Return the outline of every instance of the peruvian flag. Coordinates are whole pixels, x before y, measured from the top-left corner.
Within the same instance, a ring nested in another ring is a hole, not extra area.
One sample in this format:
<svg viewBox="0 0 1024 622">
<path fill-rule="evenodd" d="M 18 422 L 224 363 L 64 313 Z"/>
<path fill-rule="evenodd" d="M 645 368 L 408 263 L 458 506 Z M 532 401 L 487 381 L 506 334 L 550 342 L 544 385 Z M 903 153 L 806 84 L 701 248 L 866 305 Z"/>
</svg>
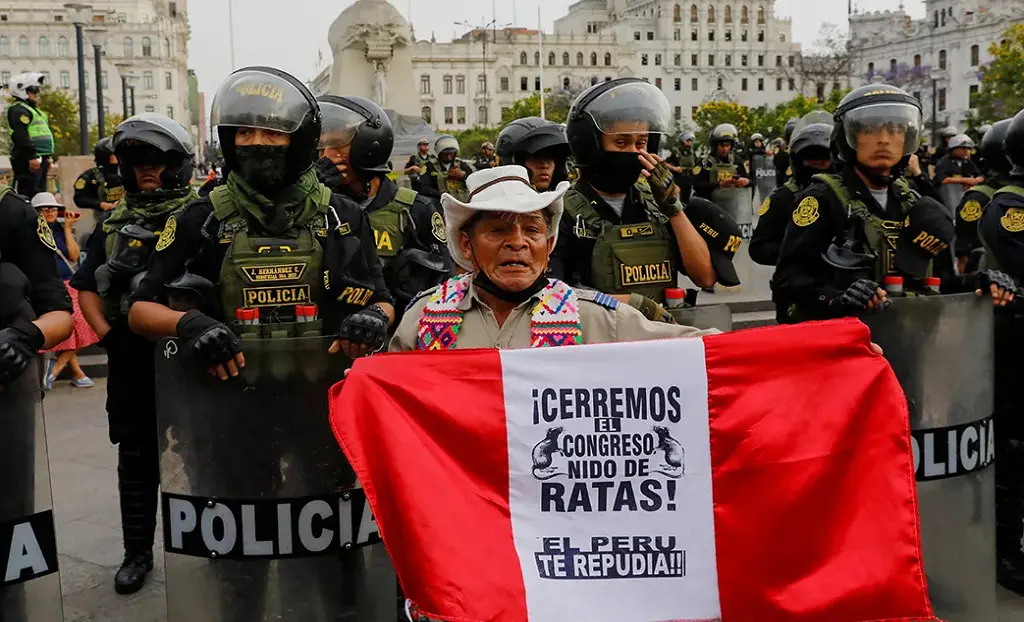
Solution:
<svg viewBox="0 0 1024 622">
<path fill-rule="evenodd" d="M 482 350 L 380 355 L 360 360 L 330 396 L 334 432 L 361 481 L 406 594 L 430 617 L 450 621 L 613 622 L 682 621 L 774 622 L 934 621 L 921 560 L 913 463 L 906 400 L 888 362 L 870 351 L 868 329 L 854 320 L 731 333 L 706 338 L 512 351 Z"/>
</svg>

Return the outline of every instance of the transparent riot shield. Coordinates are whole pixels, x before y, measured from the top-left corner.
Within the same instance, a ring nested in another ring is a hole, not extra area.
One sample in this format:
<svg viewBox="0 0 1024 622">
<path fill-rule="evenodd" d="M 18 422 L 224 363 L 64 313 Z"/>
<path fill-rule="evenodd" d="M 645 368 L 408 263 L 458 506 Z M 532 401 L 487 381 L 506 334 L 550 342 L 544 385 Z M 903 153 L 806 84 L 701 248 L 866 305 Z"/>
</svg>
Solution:
<svg viewBox="0 0 1024 622">
<path fill-rule="evenodd" d="M 990 298 L 966 294 L 895 299 L 887 311 L 865 317 L 874 341 L 881 345 L 907 396 L 916 473 L 925 573 L 930 594 L 937 617 L 950 622 L 972 622 L 996 619 L 995 492 L 993 401 L 993 311 Z"/>
<path fill-rule="evenodd" d="M 766 155 L 762 155 L 758 154 L 753 156 L 751 160 L 752 173 L 754 177 L 757 192 L 754 200 L 755 208 L 760 206 L 763 202 L 774 190 L 776 186 L 776 173 L 773 160 Z"/>
<path fill-rule="evenodd" d="M 19 379 L 0 390 L 0 580 L 0 622 L 59 622 L 63 620 L 62 599 L 54 525 L 46 440 L 38 366 L 33 363 Z"/>
<path fill-rule="evenodd" d="M 740 227 L 744 239 L 749 240 L 753 233 L 753 222 L 752 191 L 750 187 L 745 188 L 720 188 L 712 191 L 712 201 L 734 218 Z"/>
<path fill-rule="evenodd" d="M 730 332 L 732 328 L 732 310 L 726 305 L 708 305 L 684 309 L 673 309 L 669 311 L 677 323 L 681 325 L 690 326 L 702 329 L 718 329 L 724 332 Z"/>
<path fill-rule="evenodd" d="M 955 217 L 956 210 L 965 193 L 965 186 L 958 184 L 942 184 L 938 186 L 938 191 L 943 203 L 947 209 L 949 214 Z"/>
<path fill-rule="evenodd" d="M 363 493 L 329 426 L 327 397 L 329 387 L 340 379 L 351 362 L 342 355 L 327 355 L 330 339 L 245 340 L 246 367 L 240 377 L 223 382 L 211 377 L 175 339 L 158 344 L 156 368 L 168 622 L 208 622 L 393 620 L 396 612 L 396 578 Z"/>
</svg>

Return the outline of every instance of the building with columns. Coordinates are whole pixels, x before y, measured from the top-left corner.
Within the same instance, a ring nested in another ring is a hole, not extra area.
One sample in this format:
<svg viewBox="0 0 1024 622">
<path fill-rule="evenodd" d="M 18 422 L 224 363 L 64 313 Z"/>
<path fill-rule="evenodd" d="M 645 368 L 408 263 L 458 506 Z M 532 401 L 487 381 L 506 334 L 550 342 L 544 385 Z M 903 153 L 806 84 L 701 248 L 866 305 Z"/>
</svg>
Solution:
<svg viewBox="0 0 1024 622">
<path fill-rule="evenodd" d="M 77 102 L 80 85 L 86 88 L 90 125 L 97 122 L 95 58 L 91 40 L 101 40 L 103 53 L 101 75 L 104 109 L 107 114 L 122 114 L 124 107 L 121 75 L 130 76 L 129 84 L 134 85 L 135 112 L 151 111 L 168 115 L 190 128 L 189 79 L 187 64 L 189 31 L 186 0 L 96 0 L 92 2 L 91 19 L 85 30 L 103 30 L 86 36 L 86 72 L 84 85 L 78 84 L 76 39 L 75 30 L 63 0 L 0 0 L 0 83 L 6 84 L 12 75 L 29 71 L 43 72 L 54 87 L 64 89 Z"/>
<path fill-rule="evenodd" d="M 952 125 L 962 129 L 972 108 L 973 95 L 981 88 L 980 67 L 991 60 L 988 49 L 992 43 L 1000 40 L 1004 31 L 1013 24 L 1024 22 L 1024 1 L 1014 0 L 926 0 L 926 17 L 920 20 L 909 17 L 901 7 L 895 11 L 854 14 L 850 20 L 850 39 L 853 52 L 853 84 L 858 85 L 875 81 L 891 81 L 911 92 L 922 101 L 926 121 L 931 123 L 933 116 L 937 127 Z"/>
</svg>

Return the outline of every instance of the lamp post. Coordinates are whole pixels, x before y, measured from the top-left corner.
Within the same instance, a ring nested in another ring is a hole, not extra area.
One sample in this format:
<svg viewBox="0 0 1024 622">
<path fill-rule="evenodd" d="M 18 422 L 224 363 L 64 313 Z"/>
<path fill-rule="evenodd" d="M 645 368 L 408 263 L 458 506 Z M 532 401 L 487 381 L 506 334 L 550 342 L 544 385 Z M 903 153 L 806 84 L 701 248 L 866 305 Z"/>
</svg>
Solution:
<svg viewBox="0 0 1024 622">
<path fill-rule="evenodd" d="M 87 100 L 85 81 L 85 59 L 83 26 L 90 22 L 92 9 L 91 5 L 76 3 L 67 3 L 63 5 L 68 12 L 76 32 L 79 103 L 80 109 L 79 113 L 80 121 L 80 147 L 81 155 L 87 155 L 89 151 L 89 144 Z"/>
<path fill-rule="evenodd" d="M 127 119 L 129 117 L 128 96 L 128 70 L 130 69 L 130 65 L 126 63 L 120 62 L 115 64 L 120 77 L 122 89 L 123 119 Z"/>
<path fill-rule="evenodd" d="M 100 28 L 91 28 L 86 30 L 94 51 L 96 84 L 96 96 L 97 100 L 96 104 L 98 119 L 98 139 L 105 138 L 105 113 L 103 101 L 102 67 L 101 60 L 103 54 L 104 36 L 106 29 Z"/>
<path fill-rule="evenodd" d="M 135 87 L 133 84 L 129 84 L 128 86 L 130 97 L 130 104 L 131 102 L 130 112 L 133 117 L 136 113 L 135 92 Z M 128 78 L 131 79 L 132 77 Z"/>
</svg>

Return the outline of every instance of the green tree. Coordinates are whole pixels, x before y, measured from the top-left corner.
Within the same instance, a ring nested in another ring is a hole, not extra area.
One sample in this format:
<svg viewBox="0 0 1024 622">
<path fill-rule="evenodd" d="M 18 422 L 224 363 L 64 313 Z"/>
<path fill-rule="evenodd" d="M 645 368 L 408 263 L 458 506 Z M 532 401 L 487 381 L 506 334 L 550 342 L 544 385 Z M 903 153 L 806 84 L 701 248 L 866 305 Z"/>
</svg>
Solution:
<svg viewBox="0 0 1024 622">
<path fill-rule="evenodd" d="M 470 129 L 452 133 L 453 136 L 459 141 L 461 158 L 470 160 L 476 157 L 480 153 L 481 145 L 485 142 L 496 142 L 497 137 L 500 132 L 500 128 L 479 127 L 475 127 Z"/>
<path fill-rule="evenodd" d="M 569 110 L 572 104 L 581 89 L 560 90 L 554 91 L 548 91 L 545 95 L 545 119 L 561 124 L 566 122 Z M 502 127 L 517 119 L 528 117 L 540 117 L 540 96 L 537 92 L 528 97 L 518 100 L 509 108 L 505 110 L 501 120 Z"/>
<path fill-rule="evenodd" d="M 991 43 L 989 50 L 992 60 L 980 68 L 981 88 L 973 103 L 973 107 L 977 111 L 973 119 L 977 124 L 990 123 L 1013 116 L 1024 107 L 1024 90 L 1020 87 L 1024 79 L 1024 24 L 1015 24 L 1004 31 L 1001 41 Z"/>
<path fill-rule="evenodd" d="M 123 120 L 122 115 L 118 114 L 112 115 L 105 115 L 105 131 L 106 137 L 112 137 L 114 132 Z M 90 127 L 90 135 L 89 142 L 90 146 L 94 145 L 99 140 L 98 133 L 98 124 L 92 124 Z"/>
<path fill-rule="evenodd" d="M 700 106 L 694 116 L 694 120 L 698 127 L 696 134 L 696 145 L 706 145 L 711 131 L 719 125 L 726 123 L 734 124 L 742 137 L 746 137 L 755 131 L 756 112 L 744 105 L 725 101 L 710 101 Z"/>
</svg>

